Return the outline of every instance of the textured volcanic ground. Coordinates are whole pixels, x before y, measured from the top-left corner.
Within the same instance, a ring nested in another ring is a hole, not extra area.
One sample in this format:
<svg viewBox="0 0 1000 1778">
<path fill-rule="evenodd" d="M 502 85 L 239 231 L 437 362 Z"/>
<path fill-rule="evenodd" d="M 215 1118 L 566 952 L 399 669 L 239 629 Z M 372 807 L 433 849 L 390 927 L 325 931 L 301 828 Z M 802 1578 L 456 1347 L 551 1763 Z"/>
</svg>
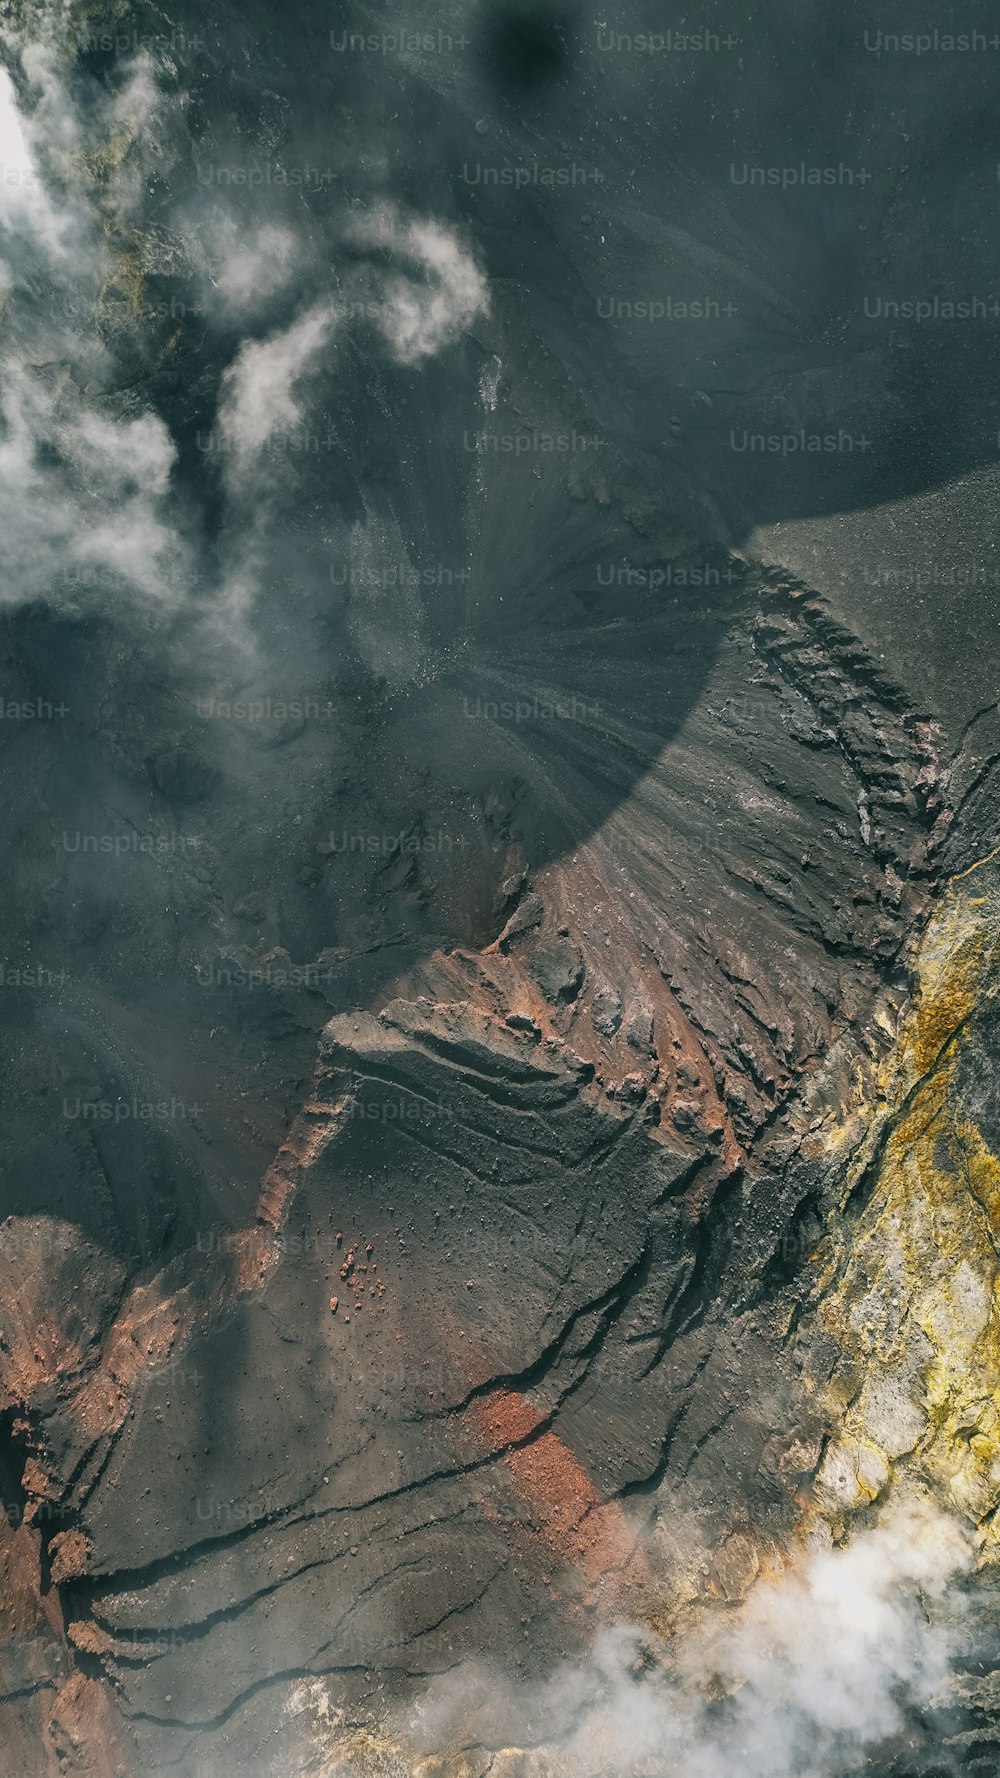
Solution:
<svg viewBox="0 0 1000 1778">
<path fill-rule="evenodd" d="M 975 24 L 919 11 L 891 27 L 866 5 L 722 6 L 711 20 L 453 3 L 436 11 L 10 3 L 0 17 L 0 463 L 3 894 L 0 1084 L 0 1729 L 8 1778 L 386 1778 L 849 1777 L 994 1773 L 1000 1732 L 1000 1107 L 997 1096 L 997 414 L 997 48 L 943 40 Z"/>
</svg>

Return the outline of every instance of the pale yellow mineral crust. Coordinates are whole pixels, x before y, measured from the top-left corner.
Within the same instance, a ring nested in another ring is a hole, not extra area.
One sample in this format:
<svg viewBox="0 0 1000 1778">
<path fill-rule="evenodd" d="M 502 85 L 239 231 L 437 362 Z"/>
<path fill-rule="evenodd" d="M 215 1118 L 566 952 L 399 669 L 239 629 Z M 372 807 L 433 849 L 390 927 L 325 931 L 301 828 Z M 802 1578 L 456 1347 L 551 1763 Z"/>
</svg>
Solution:
<svg viewBox="0 0 1000 1778">
<path fill-rule="evenodd" d="M 1000 1498 L 1000 1160 L 991 1151 L 967 1103 L 960 1063 L 998 988 L 997 940 L 1000 929 L 1000 873 L 990 859 L 952 882 L 923 939 L 916 962 L 918 988 L 893 1049 L 878 1075 L 876 1100 L 866 1107 L 868 1134 L 848 1173 L 843 1202 L 864 1201 L 857 1222 L 848 1207 L 849 1234 L 820 1289 L 819 1319 L 844 1353 L 830 1404 L 839 1414 L 839 1432 L 826 1451 L 816 1486 L 822 1510 L 829 1515 L 848 1513 L 879 1499 L 898 1482 L 932 1490 L 944 1506 L 958 1511 L 982 1532 L 982 1560 L 997 1560 L 996 1513 Z"/>
</svg>

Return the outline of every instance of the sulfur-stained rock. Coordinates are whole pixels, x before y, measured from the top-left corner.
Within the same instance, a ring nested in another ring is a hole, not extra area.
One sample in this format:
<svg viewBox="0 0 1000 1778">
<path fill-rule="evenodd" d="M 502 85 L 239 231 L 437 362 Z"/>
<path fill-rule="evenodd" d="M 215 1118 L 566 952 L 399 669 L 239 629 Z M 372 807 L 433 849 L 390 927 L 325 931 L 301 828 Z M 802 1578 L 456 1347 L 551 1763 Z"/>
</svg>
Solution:
<svg viewBox="0 0 1000 1778">
<path fill-rule="evenodd" d="M 731 1601 L 737 1601 L 744 1597 L 760 1571 L 760 1559 L 753 1539 L 742 1533 L 736 1532 L 729 1536 L 713 1558 L 714 1573 L 723 1597 Z"/>
</svg>

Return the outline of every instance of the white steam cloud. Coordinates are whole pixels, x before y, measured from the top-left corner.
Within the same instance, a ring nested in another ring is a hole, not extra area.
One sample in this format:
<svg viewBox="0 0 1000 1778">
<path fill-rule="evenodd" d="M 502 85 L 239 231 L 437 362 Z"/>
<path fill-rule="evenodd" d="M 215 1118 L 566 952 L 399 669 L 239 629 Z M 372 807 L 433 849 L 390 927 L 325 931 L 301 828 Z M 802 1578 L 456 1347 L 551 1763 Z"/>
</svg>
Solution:
<svg viewBox="0 0 1000 1778">
<path fill-rule="evenodd" d="M 401 363 L 417 365 L 450 345 L 488 305 L 487 283 L 472 259 L 444 225 L 432 220 L 403 218 L 395 206 L 388 205 L 352 225 L 351 240 L 407 261 L 418 275 L 394 268 L 371 269 L 376 296 L 367 309 Z M 331 300 L 315 304 L 289 326 L 262 339 L 247 339 L 225 375 L 218 419 L 226 448 L 234 456 L 236 481 L 275 436 L 295 430 L 304 418 L 306 403 L 302 385 L 332 335 L 339 314 Z M 225 274 L 231 293 L 251 289 L 262 265 L 277 273 L 283 246 L 290 255 L 294 244 L 272 229 L 257 234 L 244 256 L 229 254 Z"/>
<path fill-rule="evenodd" d="M 301 263 L 302 249 L 290 229 L 267 223 L 251 231 L 240 229 L 232 217 L 224 217 L 217 221 L 214 228 L 216 255 L 212 281 L 235 310 L 243 312 L 264 304 L 289 284 Z"/>
<path fill-rule="evenodd" d="M 20 57 L 32 99 L 23 109 L 10 73 L 0 69 L 0 276 L 6 284 L 0 410 L 0 531 L 4 540 L 4 600 L 47 598 L 75 604 L 85 590 L 99 585 L 162 607 L 176 602 L 190 578 L 186 549 L 165 514 L 175 450 L 166 425 L 133 401 L 128 412 L 115 411 L 99 391 L 114 381 L 108 354 L 96 336 L 83 336 L 74 317 L 87 310 L 113 266 L 108 260 L 92 183 L 86 169 L 87 155 L 107 139 L 136 147 L 134 156 L 120 151 L 115 178 L 107 181 L 118 217 L 132 210 L 143 179 L 142 133 L 156 109 L 152 72 L 143 57 L 128 71 L 121 87 L 97 108 L 86 132 L 70 95 L 59 79 L 54 58 L 42 45 L 26 45 Z"/>
<path fill-rule="evenodd" d="M 303 419 L 303 404 L 296 395 L 300 384 L 328 339 L 334 318 L 331 307 L 319 304 L 286 328 L 260 341 L 245 341 L 235 362 L 226 373 L 219 422 L 227 447 L 234 454 L 236 476 L 241 477 L 275 435 L 293 430 Z"/>
<path fill-rule="evenodd" d="M 4 537 L 5 583 L 20 598 L 43 597 L 57 585 L 70 594 L 105 577 L 163 603 L 171 599 L 183 562 L 183 550 L 159 511 L 175 456 L 166 426 L 155 416 L 145 413 L 130 419 L 114 419 L 84 407 L 71 379 L 48 387 L 15 365 L 6 365 L 0 403 L 4 431 L 0 439 L 0 533 Z"/>
<path fill-rule="evenodd" d="M 48 196 L 19 111 L 14 83 L 6 69 L 0 68 L 0 227 L 6 236 L 34 238 L 48 258 L 60 258 L 67 252 L 65 237 L 69 229 L 69 218 L 59 213 Z M 6 282 L 12 277 L 6 266 L 3 271 Z"/>
<path fill-rule="evenodd" d="M 547 1682 L 530 1689 L 513 1687 L 484 1665 L 468 1664 L 433 1683 L 407 1728 L 420 1750 L 437 1752 L 472 1746 L 534 1748 L 524 1772 L 557 1770 L 568 1778 L 618 1778 L 619 1774 L 669 1773 L 673 1778 L 838 1778 L 904 1727 L 909 1712 L 926 1707 L 945 1684 L 955 1649 L 954 1581 L 973 1563 L 967 1539 L 954 1523 L 925 1508 L 910 1507 L 841 1550 L 820 1549 L 776 1582 L 758 1582 L 737 1614 L 714 1618 L 674 1650 L 634 1627 L 621 1626 L 600 1635 L 587 1662 L 562 1668 Z"/>
<path fill-rule="evenodd" d="M 418 367 L 453 344 L 488 303 L 487 283 L 467 247 L 443 221 L 411 215 L 390 202 L 346 222 L 344 236 L 357 256 L 338 287 L 332 273 L 289 319 L 287 304 L 310 256 L 294 231 L 268 214 L 230 217 L 222 206 L 192 213 L 189 197 L 168 223 L 146 231 L 142 212 L 151 175 L 170 158 L 169 99 L 158 92 L 156 66 L 146 53 L 119 65 L 110 91 L 90 81 L 52 43 L 32 43 L 0 27 L 0 35 L 19 62 L 18 80 L 0 68 L 0 513 L 7 569 L 1 599 L 77 604 L 95 594 L 169 612 L 199 583 L 192 528 L 178 511 L 175 446 L 169 429 L 137 390 L 119 391 L 118 345 L 147 350 L 150 334 L 130 338 L 144 302 L 144 270 L 188 266 L 203 299 L 199 324 L 228 356 L 208 448 L 218 453 L 224 503 L 221 552 L 209 563 L 220 617 L 250 612 L 262 587 L 272 585 L 316 405 L 329 400 L 331 343 L 360 310 L 399 364 Z M 390 616 L 370 601 L 367 615 L 357 607 L 367 649 L 382 659 L 377 630 Z M 327 412 L 316 423 L 323 450 L 336 449 L 335 418 Z M 277 325 L 273 304 L 285 303 L 285 319 Z"/>
<path fill-rule="evenodd" d="M 394 356 L 402 363 L 416 365 L 451 343 L 489 306 L 487 282 L 472 258 L 446 226 L 433 220 L 404 217 L 396 206 L 388 204 L 356 221 L 351 232 L 356 242 L 385 251 L 410 264 L 412 272 L 397 270 L 384 273 L 376 320 Z"/>
<path fill-rule="evenodd" d="M 294 453 L 282 465 L 280 443 L 312 431 L 331 433 L 332 415 L 316 415 L 313 391 L 330 387 L 323 355 L 349 320 L 353 304 L 378 328 L 397 361 L 416 367 L 447 348 L 488 304 L 487 283 L 466 250 L 443 223 L 403 215 L 396 206 L 387 205 L 350 225 L 351 243 L 372 250 L 373 262 L 349 274 L 342 297 L 316 301 L 292 323 L 261 338 L 245 339 L 223 378 L 217 421 L 231 521 L 221 604 L 228 617 L 247 614 L 261 585 L 272 576 L 274 520 L 286 511 L 284 485 L 291 473 Z M 419 647 L 412 632 L 419 627 L 419 610 L 396 589 L 390 613 L 387 596 L 375 598 L 374 581 L 362 583 L 352 620 L 362 652 L 392 683 L 404 683 L 419 669 Z M 245 266 L 230 254 L 229 297 L 243 288 L 249 306 L 259 265 L 278 275 L 285 250 L 292 259 L 298 249 L 266 230 L 250 239 Z M 395 647 L 385 639 L 403 624 L 406 634 Z"/>
</svg>

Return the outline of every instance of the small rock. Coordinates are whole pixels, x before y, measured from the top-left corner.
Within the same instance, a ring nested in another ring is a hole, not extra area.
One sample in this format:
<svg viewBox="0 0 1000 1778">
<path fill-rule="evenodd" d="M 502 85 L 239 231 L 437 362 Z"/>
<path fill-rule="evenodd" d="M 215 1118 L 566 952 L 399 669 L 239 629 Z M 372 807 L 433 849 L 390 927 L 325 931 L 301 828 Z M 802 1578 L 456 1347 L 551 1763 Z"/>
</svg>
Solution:
<svg viewBox="0 0 1000 1778">
<path fill-rule="evenodd" d="M 639 1011 L 630 1019 L 626 1032 L 626 1039 L 630 1047 L 644 1057 L 650 1058 L 654 1055 L 652 1015 L 645 1011 Z"/>
<path fill-rule="evenodd" d="M 599 1034 L 609 1039 L 616 1035 L 621 1026 L 622 1014 L 622 1004 L 620 996 L 611 988 L 600 989 L 595 995 L 592 1007 L 592 1021 Z"/>
<path fill-rule="evenodd" d="M 546 998 L 553 1002 L 570 1003 L 579 995 L 584 979 L 584 967 L 582 955 L 578 947 L 571 943 L 555 940 L 539 944 L 529 960 L 529 968 Z"/>
<path fill-rule="evenodd" d="M 735 1533 L 728 1537 L 715 1556 L 713 1566 L 720 1589 L 727 1600 L 737 1601 L 743 1598 L 758 1575 L 760 1566 L 758 1552 L 752 1539 L 743 1533 Z"/>
<path fill-rule="evenodd" d="M 541 924 L 544 914 L 544 908 L 539 896 L 530 892 L 520 903 L 510 917 L 500 935 L 498 942 L 501 949 L 505 950 L 513 940 L 533 930 Z"/>
</svg>

